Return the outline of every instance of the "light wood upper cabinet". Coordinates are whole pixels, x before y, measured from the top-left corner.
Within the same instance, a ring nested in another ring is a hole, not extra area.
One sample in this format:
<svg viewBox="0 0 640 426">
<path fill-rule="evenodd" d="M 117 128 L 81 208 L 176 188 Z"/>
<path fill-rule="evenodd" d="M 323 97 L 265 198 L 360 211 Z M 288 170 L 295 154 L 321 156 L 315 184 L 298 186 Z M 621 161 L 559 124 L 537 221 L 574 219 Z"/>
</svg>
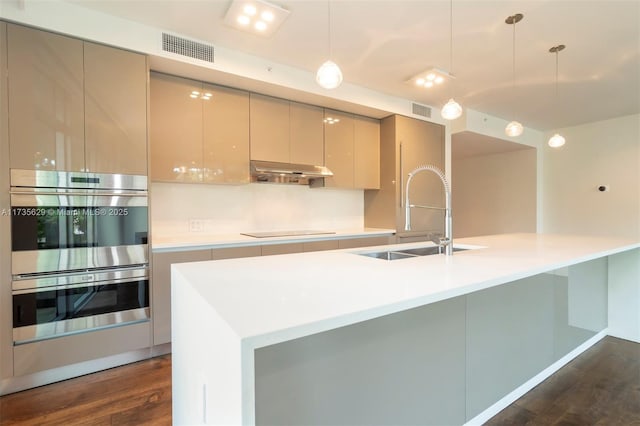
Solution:
<svg viewBox="0 0 640 426">
<path fill-rule="evenodd" d="M 14 169 L 27 169 L 81 171 L 85 169 L 84 146 L 83 41 L 8 23 L 9 115 L 10 165 Z"/>
<path fill-rule="evenodd" d="M 324 149 L 323 108 L 252 93 L 250 104 L 251 116 L 250 120 L 251 138 L 251 159 L 256 160 L 315 165 L 324 165 Z"/>
<path fill-rule="evenodd" d="M 151 73 L 150 96 L 151 101 L 150 114 L 151 175 L 153 181 L 203 183 L 222 183 L 241 184 L 250 182 L 249 169 L 249 92 L 207 84 L 192 80 L 158 73 Z"/>
<path fill-rule="evenodd" d="M 364 117 L 354 116 L 354 187 L 366 189 L 380 189 L 380 127 L 379 120 L 371 119 Z"/>
<path fill-rule="evenodd" d="M 202 102 L 199 96 L 202 91 L 202 84 L 196 81 L 157 73 L 151 73 L 150 86 L 150 137 L 151 159 L 151 178 L 155 181 L 182 182 L 201 182 L 203 165 L 203 144 L 202 140 L 203 118 L 203 111 Z M 197 91 L 198 95 L 190 96 Z"/>
<path fill-rule="evenodd" d="M 212 95 L 210 99 L 202 101 L 203 107 L 204 168 L 203 181 L 207 183 L 250 183 L 249 166 L 249 96 L 248 92 L 211 85 L 205 83 L 203 87 L 204 92 Z"/>
<path fill-rule="evenodd" d="M 323 108 L 295 102 L 290 102 L 290 162 L 298 164 L 320 165 L 324 165 L 324 128 L 323 124 L 324 114 Z"/>
<path fill-rule="evenodd" d="M 147 175 L 147 65 L 145 56 L 139 54 L 8 23 L 9 114 L 10 166 L 15 169 L 81 171 Z"/>
<path fill-rule="evenodd" d="M 140 175 L 147 175 L 147 67 L 146 56 L 101 45 L 84 42 L 85 110 L 85 135 L 86 167 L 88 171 L 99 173 L 116 173 Z"/>
<path fill-rule="evenodd" d="M 289 133 L 289 101 L 271 97 L 251 93 L 250 98 L 250 117 L 251 159 L 256 160 L 280 162 L 290 162 Z"/>
</svg>

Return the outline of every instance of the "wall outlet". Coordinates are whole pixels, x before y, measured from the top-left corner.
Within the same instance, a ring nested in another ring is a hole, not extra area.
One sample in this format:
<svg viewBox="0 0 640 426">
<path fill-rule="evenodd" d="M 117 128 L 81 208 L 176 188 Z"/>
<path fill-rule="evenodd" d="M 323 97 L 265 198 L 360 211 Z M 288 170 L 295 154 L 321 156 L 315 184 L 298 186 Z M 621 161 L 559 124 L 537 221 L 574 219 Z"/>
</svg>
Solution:
<svg viewBox="0 0 640 426">
<path fill-rule="evenodd" d="M 196 219 L 189 219 L 189 232 L 203 232 L 204 230 L 204 220 Z"/>
</svg>

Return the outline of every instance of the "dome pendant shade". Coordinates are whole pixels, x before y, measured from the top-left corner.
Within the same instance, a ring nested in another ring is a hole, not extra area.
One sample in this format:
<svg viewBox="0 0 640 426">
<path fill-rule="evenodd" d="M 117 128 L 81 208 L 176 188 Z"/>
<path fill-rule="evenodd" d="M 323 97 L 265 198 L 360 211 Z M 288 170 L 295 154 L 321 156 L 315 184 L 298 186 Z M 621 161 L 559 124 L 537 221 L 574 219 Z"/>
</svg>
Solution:
<svg viewBox="0 0 640 426">
<path fill-rule="evenodd" d="M 523 132 L 523 128 L 522 124 L 516 121 L 512 121 L 506 126 L 505 131 L 506 135 L 508 136 L 515 137 L 520 136 Z"/>
<path fill-rule="evenodd" d="M 326 89 L 333 89 L 338 87 L 341 83 L 343 79 L 342 73 L 338 65 L 330 60 L 328 60 L 321 65 L 317 72 L 316 76 L 316 80 L 318 84 L 322 87 Z"/>
<path fill-rule="evenodd" d="M 443 107 L 441 110 L 441 114 L 442 118 L 449 120 L 453 120 L 459 118 L 462 114 L 462 108 L 452 97 Z"/>
<path fill-rule="evenodd" d="M 559 134 L 557 133 L 556 133 L 549 139 L 548 144 L 551 147 L 555 148 L 563 146 L 565 143 L 565 138 Z"/>
</svg>

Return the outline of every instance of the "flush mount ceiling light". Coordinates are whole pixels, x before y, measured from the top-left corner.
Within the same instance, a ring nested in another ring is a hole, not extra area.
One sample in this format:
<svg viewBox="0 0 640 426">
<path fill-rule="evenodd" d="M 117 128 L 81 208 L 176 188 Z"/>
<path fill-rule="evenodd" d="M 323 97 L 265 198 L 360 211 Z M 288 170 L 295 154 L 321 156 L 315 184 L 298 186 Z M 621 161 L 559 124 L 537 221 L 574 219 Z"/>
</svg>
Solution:
<svg viewBox="0 0 640 426">
<path fill-rule="evenodd" d="M 326 89 L 333 89 L 338 87 L 342 83 L 343 77 L 342 73 L 338 65 L 331 60 L 332 55 L 331 32 L 331 6 L 330 1 L 327 2 L 328 10 L 328 33 L 329 59 L 321 65 L 316 74 L 316 82 L 322 87 Z"/>
<path fill-rule="evenodd" d="M 225 16 L 224 21 L 227 25 L 240 30 L 267 37 L 271 36 L 287 18 L 291 12 L 285 9 L 262 0 L 233 0 Z"/>
<path fill-rule="evenodd" d="M 453 85 L 451 85 L 451 97 L 441 110 L 441 115 L 443 119 L 449 120 L 453 120 L 459 118 L 462 114 L 462 108 L 453 98 Z M 452 0 L 450 0 L 450 64 L 449 68 L 452 75 L 453 71 L 453 11 Z"/>
<path fill-rule="evenodd" d="M 555 98 L 556 112 L 558 109 L 558 53 L 564 49 L 565 49 L 565 45 L 560 44 L 549 49 L 549 52 L 555 54 L 556 63 L 555 74 Z M 556 133 L 549 139 L 548 144 L 550 147 L 557 148 L 563 146 L 565 143 L 565 138 L 558 133 Z"/>
<path fill-rule="evenodd" d="M 406 82 L 417 86 L 425 88 L 430 88 L 438 86 L 455 77 L 448 72 L 444 70 L 437 68 L 433 67 L 421 72 L 407 80 Z"/>
<path fill-rule="evenodd" d="M 510 16 L 505 19 L 505 23 L 513 26 L 513 63 L 512 61 L 513 75 L 512 88 L 515 89 L 515 85 L 516 77 L 515 68 L 516 46 L 515 31 L 516 23 L 520 22 L 523 18 L 523 14 L 518 13 L 514 15 Z M 520 136 L 523 132 L 523 128 L 522 124 L 515 120 L 506 125 L 505 131 L 507 136 L 514 137 Z"/>
</svg>

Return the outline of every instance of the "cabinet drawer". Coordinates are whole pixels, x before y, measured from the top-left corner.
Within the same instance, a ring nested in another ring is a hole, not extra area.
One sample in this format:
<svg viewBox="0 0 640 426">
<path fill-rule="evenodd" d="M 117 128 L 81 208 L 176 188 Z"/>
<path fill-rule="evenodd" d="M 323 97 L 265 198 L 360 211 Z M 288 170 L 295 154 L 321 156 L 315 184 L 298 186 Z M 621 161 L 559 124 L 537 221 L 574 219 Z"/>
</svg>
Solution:
<svg viewBox="0 0 640 426">
<path fill-rule="evenodd" d="M 382 245 L 386 245 L 390 243 L 389 237 L 385 236 L 381 236 L 377 237 L 372 237 L 356 238 L 339 240 L 339 249 L 353 248 Z"/>
<path fill-rule="evenodd" d="M 262 246 L 262 254 L 263 256 L 283 254 L 299 253 L 303 252 L 303 243 L 287 243 L 283 244 L 266 245 Z"/>
<path fill-rule="evenodd" d="M 150 347 L 150 322 L 117 327 L 47 340 L 16 346 L 13 351 L 14 357 L 14 375 L 19 376 L 68 365 Z"/>
</svg>

